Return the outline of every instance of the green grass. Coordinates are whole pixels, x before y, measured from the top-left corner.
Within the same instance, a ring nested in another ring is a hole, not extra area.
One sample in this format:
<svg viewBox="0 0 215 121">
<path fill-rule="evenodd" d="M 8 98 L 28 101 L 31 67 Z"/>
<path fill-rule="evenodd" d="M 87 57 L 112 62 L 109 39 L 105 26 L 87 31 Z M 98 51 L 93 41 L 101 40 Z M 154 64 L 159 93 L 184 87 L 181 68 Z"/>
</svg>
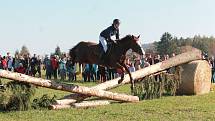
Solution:
<svg viewBox="0 0 215 121">
<path fill-rule="evenodd" d="M 160 98 L 162 99 L 146 100 L 142 101 L 138 103 L 114 103 L 110 105 L 92 108 L 84 109 L 73 109 L 75 108 L 60 110 L 36 110 L 32 109 L 28 111 L 6 112 L 0 112 L 0 121 L 72 121 L 76 120 L 81 121 L 112 121 L 123 121 L 130 120 L 134 121 L 151 120 L 160 120 L 164 121 L 171 120 L 173 121 L 178 120 L 215 120 L 215 91 L 205 95 L 197 96 L 186 96 L 164 97 Z M 54 90 L 38 87 L 34 98 L 39 97 L 44 94 L 48 94 L 53 97 L 54 93 L 59 98 L 69 93 L 61 91 Z M 117 92 L 121 92 L 130 94 L 129 85 L 125 85 L 112 90 L 110 91 Z M 96 83 L 80 83 L 79 81 L 78 85 L 92 86 Z"/>
</svg>

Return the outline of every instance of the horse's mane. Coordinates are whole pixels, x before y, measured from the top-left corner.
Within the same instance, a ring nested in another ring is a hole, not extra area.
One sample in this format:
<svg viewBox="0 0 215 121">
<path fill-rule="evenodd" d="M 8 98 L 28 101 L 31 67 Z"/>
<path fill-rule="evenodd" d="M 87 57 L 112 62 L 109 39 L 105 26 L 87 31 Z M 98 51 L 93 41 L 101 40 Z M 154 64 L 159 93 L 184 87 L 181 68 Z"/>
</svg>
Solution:
<svg viewBox="0 0 215 121">
<path fill-rule="evenodd" d="M 127 35 L 124 37 L 118 40 L 117 42 L 125 42 L 125 40 L 131 40 L 132 36 L 133 35 L 128 34 L 130 35 Z"/>
</svg>

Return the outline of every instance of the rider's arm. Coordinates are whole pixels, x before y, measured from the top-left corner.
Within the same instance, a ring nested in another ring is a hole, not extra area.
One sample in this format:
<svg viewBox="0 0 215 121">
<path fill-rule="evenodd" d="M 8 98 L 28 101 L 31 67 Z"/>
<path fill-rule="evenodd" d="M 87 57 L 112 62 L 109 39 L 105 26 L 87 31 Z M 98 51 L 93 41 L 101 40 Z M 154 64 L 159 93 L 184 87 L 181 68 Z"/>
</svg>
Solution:
<svg viewBox="0 0 215 121">
<path fill-rule="evenodd" d="M 118 28 L 116 35 L 116 38 L 118 41 L 119 37 L 119 30 Z"/>
</svg>

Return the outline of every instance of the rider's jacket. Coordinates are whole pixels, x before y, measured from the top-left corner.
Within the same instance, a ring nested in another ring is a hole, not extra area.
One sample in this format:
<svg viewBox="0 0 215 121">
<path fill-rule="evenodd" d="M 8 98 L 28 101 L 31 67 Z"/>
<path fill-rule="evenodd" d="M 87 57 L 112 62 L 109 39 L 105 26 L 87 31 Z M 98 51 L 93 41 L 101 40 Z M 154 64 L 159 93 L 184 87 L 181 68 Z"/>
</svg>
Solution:
<svg viewBox="0 0 215 121">
<path fill-rule="evenodd" d="M 115 35 L 117 40 L 118 38 L 119 40 L 119 29 L 117 29 L 113 26 L 115 25 L 113 25 L 104 30 L 100 33 L 100 36 L 104 37 L 106 40 L 111 40 L 111 36 L 114 36 Z"/>
</svg>

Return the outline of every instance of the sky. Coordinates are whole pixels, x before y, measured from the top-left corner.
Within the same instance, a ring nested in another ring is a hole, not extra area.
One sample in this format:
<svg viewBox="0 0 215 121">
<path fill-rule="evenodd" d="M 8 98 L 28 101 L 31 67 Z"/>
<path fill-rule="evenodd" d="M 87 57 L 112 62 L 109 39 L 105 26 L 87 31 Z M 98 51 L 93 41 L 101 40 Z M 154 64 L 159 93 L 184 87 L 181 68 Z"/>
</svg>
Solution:
<svg viewBox="0 0 215 121">
<path fill-rule="evenodd" d="M 17 50 L 21 49 L 22 45 L 26 45 L 32 54 L 34 53 L 39 54 L 49 54 L 54 51 L 57 45 L 60 46 L 61 50 L 66 52 L 76 44 L 81 41 L 89 41 L 98 42 L 99 33 L 104 29 L 111 25 L 113 19 L 118 18 L 121 20 L 120 33 L 120 38 L 128 34 L 141 35 L 141 43 L 148 43 L 161 40 L 160 38 L 164 32 L 169 32 L 174 36 L 181 37 L 191 37 L 195 35 L 215 36 L 215 8 L 214 10 L 215 0 L 0 0 L 0 54 L 4 55 L 7 51 L 13 53 Z"/>
</svg>

